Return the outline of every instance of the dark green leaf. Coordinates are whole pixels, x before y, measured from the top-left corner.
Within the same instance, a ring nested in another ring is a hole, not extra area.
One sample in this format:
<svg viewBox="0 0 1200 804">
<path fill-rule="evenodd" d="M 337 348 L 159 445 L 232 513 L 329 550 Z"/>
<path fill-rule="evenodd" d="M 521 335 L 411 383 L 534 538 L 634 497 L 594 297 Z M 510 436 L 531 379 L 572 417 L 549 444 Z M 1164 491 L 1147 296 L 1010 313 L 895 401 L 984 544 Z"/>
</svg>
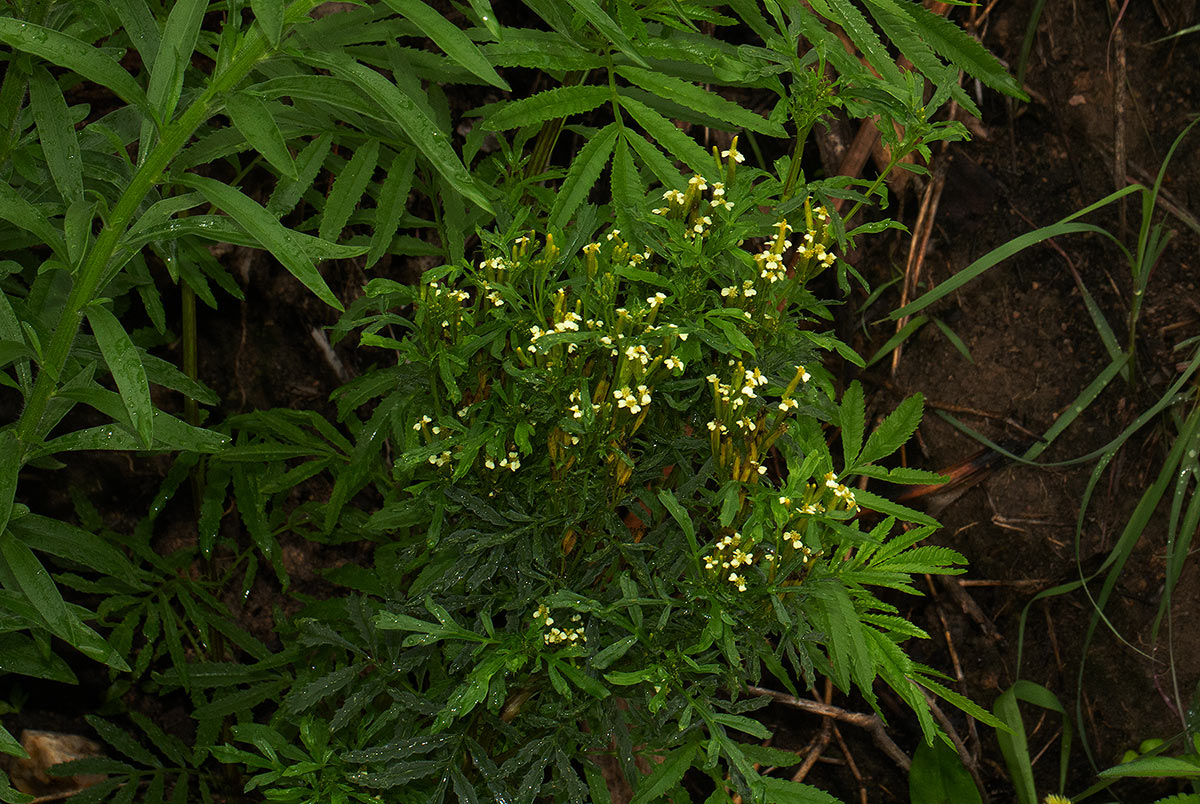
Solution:
<svg viewBox="0 0 1200 804">
<path fill-rule="evenodd" d="M 711 155 L 702 148 L 689 136 L 685 134 L 656 111 L 640 101 L 625 94 L 620 94 L 620 103 L 646 132 L 652 142 L 657 142 L 670 154 L 681 160 L 693 171 L 701 175 L 709 174 L 715 167 Z"/>
<path fill-rule="evenodd" d="M 186 70 L 191 62 L 204 14 L 208 6 L 208 0 L 178 0 L 171 7 L 150 73 L 147 97 L 157 113 L 161 125 L 165 126 L 171 121 L 180 99 Z M 143 127 L 143 138 L 146 131 Z"/>
<path fill-rule="evenodd" d="M 57 83 L 47 70 L 39 66 L 34 71 L 30 78 L 29 88 L 31 109 L 50 173 L 63 199 L 68 203 L 83 200 L 83 177 L 80 147 L 68 106 Z"/>
<path fill-rule="evenodd" d="M 297 180 L 298 175 L 295 163 L 270 108 L 262 99 L 249 93 L 239 92 L 227 96 L 225 103 L 225 108 L 234 126 L 252 147 L 262 155 L 270 165 L 286 178 Z"/>
<path fill-rule="evenodd" d="M 317 270 L 309 251 L 302 247 L 296 234 L 282 225 L 276 218 L 247 196 L 236 189 L 214 179 L 191 174 L 177 176 L 177 182 L 200 191 L 211 203 L 227 212 L 234 219 L 265 248 L 273 254 L 290 272 L 323 301 L 340 311 L 344 309 Z"/>
<path fill-rule="evenodd" d="M 141 745 L 129 733 L 109 722 L 95 715 L 85 715 L 85 719 L 88 723 L 107 744 L 134 761 L 150 767 L 162 767 L 161 761 Z"/>
<path fill-rule="evenodd" d="M 150 117 L 155 116 L 139 84 L 108 54 L 74 37 L 37 24 L 4 16 L 0 20 L 0 40 L 14 48 L 40 57 L 57 66 L 72 70 L 91 81 L 107 88 L 123 100 L 137 107 Z"/>
<path fill-rule="evenodd" d="M 371 268 L 387 251 L 391 244 L 407 206 L 408 197 L 412 184 L 415 168 L 415 153 L 411 150 L 405 149 L 394 158 L 380 189 L 376 207 L 374 228 L 366 261 L 366 268 Z"/>
<path fill-rule="evenodd" d="M 691 83 L 660 72 L 629 66 L 619 66 L 615 71 L 635 86 L 699 113 L 727 123 L 732 130 L 742 128 L 769 136 L 782 138 L 788 136 L 780 124 L 769 120 L 735 103 Z"/>
<path fill-rule="evenodd" d="M 571 167 L 560 188 L 549 216 L 549 225 L 554 228 L 564 228 L 578 208 L 585 200 L 609 160 L 618 132 L 618 123 L 612 123 L 591 137 L 575 157 Z"/>
<path fill-rule="evenodd" d="M 843 450 L 844 468 L 849 471 L 857 462 L 857 458 L 862 448 L 863 437 L 865 426 L 865 404 L 861 384 L 855 380 L 844 392 L 839 410 L 839 422 L 841 429 L 841 438 Z"/>
<path fill-rule="evenodd" d="M 901 402 L 899 406 L 889 415 L 870 436 L 857 462 L 865 464 L 872 463 L 894 452 L 907 442 L 919 425 L 923 410 L 923 398 L 921 394 L 915 394 Z"/>
<path fill-rule="evenodd" d="M 365 190 L 370 182 L 378 162 L 379 140 L 372 139 L 354 151 L 352 157 L 337 177 L 324 208 L 318 234 L 321 239 L 333 242 L 338 240 L 351 215 L 358 206 Z"/>
<path fill-rule="evenodd" d="M 979 804 L 982 800 L 969 773 L 962 763 L 956 751 L 939 739 L 934 741 L 932 745 L 922 742 L 918 745 L 913 757 L 908 780 L 911 801 L 926 804 Z"/>
<path fill-rule="evenodd" d="M 152 402 L 146 373 L 137 349 L 117 318 L 103 306 L 91 305 L 86 310 L 86 315 L 101 352 L 116 384 L 130 421 L 141 440 L 143 448 L 150 448 L 153 439 L 155 410 Z"/>
<path fill-rule="evenodd" d="M 557 87 L 517 100 L 506 102 L 499 106 L 494 113 L 486 114 L 480 126 L 487 130 L 498 131 L 543 123 L 548 120 L 563 118 L 589 111 L 612 99 L 612 90 L 604 86 L 575 85 Z"/>
<path fill-rule="evenodd" d="M 443 177 L 459 192 L 489 212 L 495 213 L 491 203 L 451 146 L 446 135 L 412 99 L 378 72 L 341 53 L 306 53 L 302 56 L 305 61 L 335 73 L 351 81 L 382 107 L 401 127 L 414 145 L 424 154 Z"/>
<path fill-rule="evenodd" d="M 648 804 L 676 785 L 691 766 L 699 751 L 699 743 L 694 740 L 670 753 L 663 762 L 656 767 L 650 776 L 638 780 L 638 788 L 630 804 Z"/>
<path fill-rule="evenodd" d="M 284 0 L 250 0 L 250 4 L 256 20 L 261 27 L 273 47 L 277 47 L 281 39 L 284 15 Z"/>
<path fill-rule="evenodd" d="M 625 55 L 631 59 L 637 64 L 648 68 L 649 66 L 637 51 L 635 45 L 611 17 L 593 0 L 566 0 L 566 2 L 598 29 L 602 34 Z"/>
</svg>

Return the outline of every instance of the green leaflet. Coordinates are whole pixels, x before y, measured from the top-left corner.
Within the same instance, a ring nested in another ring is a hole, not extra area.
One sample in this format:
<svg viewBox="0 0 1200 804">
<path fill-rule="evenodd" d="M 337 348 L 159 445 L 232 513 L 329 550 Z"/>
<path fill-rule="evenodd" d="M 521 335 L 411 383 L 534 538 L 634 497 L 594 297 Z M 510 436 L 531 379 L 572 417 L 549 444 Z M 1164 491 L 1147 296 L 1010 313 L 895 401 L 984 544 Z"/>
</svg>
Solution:
<svg viewBox="0 0 1200 804">
<path fill-rule="evenodd" d="M 481 125 L 485 130 L 498 131 L 532 125 L 589 111 L 612 99 L 612 91 L 607 87 L 578 85 L 558 87 L 518 100 L 505 102 L 493 113 L 485 116 Z"/>
<path fill-rule="evenodd" d="M 45 68 L 38 66 L 30 77 L 29 90 L 31 108 L 50 173 L 62 197 L 68 203 L 83 200 L 83 183 L 82 162 L 79 143 L 67 104 L 57 83 Z"/>
<path fill-rule="evenodd" d="M 683 162 L 692 170 L 701 175 L 711 172 L 714 166 L 711 156 L 690 137 L 681 131 L 657 112 L 642 102 L 625 94 L 620 94 L 620 104 L 636 121 L 645 130 L 651 141 L 656 142 L 668 153 Z"/>
<path fill-rule="evenodd" d="M 250 4 L 256 20 L 273 47 L 277 47 L 281 39 L 284 15 L 284 0 L 250 0 Z"/>
<path fill-rule="evenodd" d="M 86 315 L 102 354 L 116 384 L 133 428 L 141 440 L 143 448 L 149 448 L 152 442 L 155 410 L 150 395 L 148 380 L 139 353 L 117 318 L 104 307 L 93 305 L 86 309 Z"/>
<path fill-rule="evenodd" d="M 387 252 L 398 229 L 400 221 L 405 212 L 415 172 L 415 152 L 409 149 L 405 149 L 396 155 L 387 171 L 387 175 L 380 188 L 376 206 L 374 226 L 369 249 L 366 260 L 366 267 L 371 268 Z"/>
<path fill-rule="evenodd" d="M 459 28 L 447 20 L 441 13 L 434 10 L 419 0 L 383 0 L 387 5 L 411 21 L 440 48 L 450 57 L 486 82 L 505 91 L 511 91 L 511 87 L 499 75 L 479 49 Z"/>
<path fill-rule="evenodd" d="M 227 97 L 225 103 L 226 109 L 234 126 L 259 153 L 278 171 L 284 176 L 294 180 L 298 179 L 297 168 L 275 119 L 282 108 L 277 105 L 270 107 L 261 99 L 248 93 L 238 92 Z"/>
<path fill-rule="evenodd" d="M 337 242 L 351 215 L 357 207 L 371 179 L 377 165 L 379 152 L 379 140 L 372 139 L 354 151 L 353 156 L 336 178 L 324 208 L 318 234 L 321 239 L 330 242 Z"/>
<path fill-rule="evenodd" d="M 554 205 L 549 214 L 549 226 L 556 228 L 564 227 L 587 197 L 609 160 L 618 132 L 618 123 L 612 123 L 594 135 L 577 154 L 571 167 L 560 188 Z"/>
<path fill-rule="evenodd" d="M 1029 100 L 1016 81 L 1003 67 L 996 58 L 986 51 L 980 43 L 942 15 L 932 13 L 922 6 L 909 0 L 868 0 L 868 5 L 891 6 L 905 14 L 917 32 L 935 51 L 940 56 L 990 87 L 1018 99 Z"/>
<path fill-rule="evenodd" d="M 735 103 L 691 83 L 659 72 L 630 66 L 618 66 L 616 72 L 635 86 L 721 121 L 726 121 L 733 130 L 741 128 L 775 137 L 785 138 L 787 134 L 780 124 L 767 120 Z"/>
</svg>

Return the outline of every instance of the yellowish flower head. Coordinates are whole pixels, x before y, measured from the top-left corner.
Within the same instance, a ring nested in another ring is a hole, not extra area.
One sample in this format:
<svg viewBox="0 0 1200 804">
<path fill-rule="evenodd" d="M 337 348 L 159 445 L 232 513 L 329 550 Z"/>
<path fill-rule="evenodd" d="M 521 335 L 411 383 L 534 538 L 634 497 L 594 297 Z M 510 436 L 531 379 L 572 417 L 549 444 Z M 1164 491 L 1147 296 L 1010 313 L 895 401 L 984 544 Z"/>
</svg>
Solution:
<svg viewBox="0 0 1200 804">
<path fill-rule="evenodd" d="M 1043 804 L 1072 804 L 1071 800 L 1068 797 L 1057 794 L 1048 794 L 1045 798 Z"/>
</svg>

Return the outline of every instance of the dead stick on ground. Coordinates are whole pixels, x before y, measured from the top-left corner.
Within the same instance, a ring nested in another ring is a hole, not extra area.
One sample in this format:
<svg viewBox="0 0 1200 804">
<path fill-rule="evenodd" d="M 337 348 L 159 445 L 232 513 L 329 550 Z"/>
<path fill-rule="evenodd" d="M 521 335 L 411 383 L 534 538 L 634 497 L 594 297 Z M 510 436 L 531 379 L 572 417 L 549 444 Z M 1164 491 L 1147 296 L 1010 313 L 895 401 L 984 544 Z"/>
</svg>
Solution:
<svg viewBox="0 0 1200 804">
<path fill-rule="evenodd" d="M 860 798 L 862 804 L 868 804 L 867 788 L 850 751 L 840 731 L 835 724 L 832 729 L 849 769 L 859 785 Z"/>
<path fill-rule="evenodd" d="M 865 729 L 869 732 L 876 743 L 898 766 L 907 771 L 911 765 L 911 760 L 887 734 L 878 715 L 851 712 L 832 705 L 808 699 L 798 698 L 785 693 L 751 685 L 748 690 L 751 694 L 767 696 L 782 704 L 808 712 L 855 725 Z"/>
<path fill-rule="evenodd" d="M 936 161 L 932 179 L 926 188 L 916 222 L 906 262 L 905 276 L 901 294 L 900 307 L 906 306 L 911 297 L 916 293 L 923 267 L 946 178 L 946 150 L 947 142 L 943 142 L 939 157 Z M 898 343 L 892 353 L 891 366 L 891 374 L 894 378 L 898 366 L 903 344 Z M 908 322 L 908 315 L 896 320 L 896 333 L 900 332 Z M 954 120 L 957 104 L 951 104 L 950 118 Z"/>
</svg>

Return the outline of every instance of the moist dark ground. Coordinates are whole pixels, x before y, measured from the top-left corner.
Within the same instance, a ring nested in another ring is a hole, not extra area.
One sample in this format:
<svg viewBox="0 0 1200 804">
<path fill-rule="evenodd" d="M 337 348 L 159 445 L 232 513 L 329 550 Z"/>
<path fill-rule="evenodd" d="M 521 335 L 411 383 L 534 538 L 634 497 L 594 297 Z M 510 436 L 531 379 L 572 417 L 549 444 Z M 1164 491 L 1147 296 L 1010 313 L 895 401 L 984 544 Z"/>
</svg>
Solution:
<svg viewBox="0 0 1200 804">
<path fill-rule="evenodd" d="M 991 249 L 1034 227 L 1051 223 L 1115 190 L 1113 150 L 1117 118 L 1123 120 L 1129 177 L 1151 181 L 1174 138 L 1200 109 L 1200 34 L 1154 42 L 1199 21 L 1195 0 L 1131 3 L 1120 20 L 1127 79 L 1123 114 L 1116 115 L 1114 85 L 1120 53 L 1109 8 L 1098 0 L 1047 4 L 1029 57 L 1030 104 L 1010 104 L 985 89 L 974 139 L 943 152 L 946 180 L 924 266 L 922 290 L 938 284 Z M 936 539 L 969 557 L 970 570 L 948 584 L 931 580 L 927 597 L 895 602 L 933 638 L 911 646 L 916 658 L 953 676 L 953 686 L 987 707 L 1019 677 L 1048 687 L 1073 716 L 1091 605 L 1081 592 L 1032 601 L 1037 593 L 1099 570 L 1175 439 L 1175 424 L 1164 418 L 1136 434 L 1105 474 L 1075 536 L 1081 501 L 1093 464 L 1039 468 L 1002 464 L 937 512 L 944 527 Z M 875 414 L 882 416 L 907 394 L 924 393 L 928 415 L 906 456 L 909 465 L 935 469 L 954 466 L 981 448 L 937 414 L 948 411 L 989 438 L 1009 444 L 1045 431 L 1109 362 L 1070 271 L 1068 259 L 1116 332 L 1125 332 L 1132 289 L 1128 266 L 1114 244 L 1095 235 L 1075 235 L 1028 249 L 931 308 L 969 348 L 970 361 L 931 323 L 906 342 L 894 371 L 886 358 L 860 374 Z M 1066 791 L 1078 792 L 1095 780 L 1080 737 L 1085 737 L 1098 768 L 1108 767 L 1146 738 L 1171 738 L 1183 730 L 1172 692 L 1175 679 L 1186 707 L 1200 677 L 1200 584 L 1192 561 L 1173 599 L 1174 647 L 1148 641 L 1162 591 L 1167 518 L 1159 511 L 1139 540 L 1105 611 L 1121 639 L 1101 625 L 1089 647 L 1079 706 L 1084 734 L 1075 736 Z M 202 311 L 201 376 L 222 395 L 228 411 L 283 407 L 323 407 L 339 380 L 312 340 L 311 329 L 333 323 L 330 312 L 284 273 L 246 250 L 233 249 L 223 255 L 245 288 L 247 317 L 228 299 L 219 312 Z M 1196 290 L 1200 237 L 1160 209 L 1156 218 L 1179 232 L 1153 271 L 1139 324 L 1137 384 L 1116 378 L 1039 459 L 1052 462 L 1086 455 L 1106 443 L 1159 398 L 1191 354 L 1174 347 L 1200 333 L 1200 302 Z M 907 777 L 855 726 L 842 724 L 845 752 L 835 737 L 807 778 L 846 801 L 907 801 Z M 166 463 L 95 456 L 71 474 L 116 531 L 131 528 L 148 503 Z M 1022 0 L 975 10 L 978 36 L 1014 69 L 1034 2 Z M 865 309 L 861 291 L 841 311 L 840 329 L 863 354 L 872 354 L 894 331 L 894 323 L 878 323 L 900 300 L 893 289 Z M 1056 790 L 1061 719 L 1029 706 L 1025 711 L 1040 796 Z M 976 740 L 963 719 L 949 712 L 994 801 L 1015 801 L 995 738 L 981 726 Z M 908 235 L 877 236 L 851 257 L 860 273 L 876 286 L 904 272 Z M 1164 185 L 1178 208 L 1200 209 L 1200 131 L 1176 151 Z M 821 730 L 820 719 L 775 705 L 764 711 L 781 747 L 802 748 Z M 298 584 L 312 583 L 322 569 L 349 557 L 336 549 L 299 543 L 285 546 L 285 562 Z M 277 597 L 261 582 L 249 597 L 245 626 L 269 639 Z M 26 486 L 35 510 L 51 513 L 63 500 L 63 473 Z M 1125 233 L 1114 207 L 1087 218 L 1132 244 L 1141 208 L 1130 201 Z M 1124 802 L 1146 802 L 1182 788 L 1167 783 L 1127 782 L 1114 788 Z M 355 265 L 330 266 L 329 284 L 345 298 L 354 298 L 366 279 Z M 31 699 L 19 725 L 67 729 L 79 713 L 42 712 Z M 917 180 L 895 196 L 893 214 L 912 227 L 925 185 Z M 895 740 L 910 753 L 919 742 L 902 710 L 883 697 Z M 395 262 L 386 271 L 410 279 L 423 266 Z M 866 712 L 864 702 L 833 697 L 834 705 Z M 163 535 L 168 541 L 189 539 L 183 523 Z M 958 8 L 954 18 L 967 23 L 968 9 Z M 341 353 L 353 372 L 354 354 Z"/>
</svg>

